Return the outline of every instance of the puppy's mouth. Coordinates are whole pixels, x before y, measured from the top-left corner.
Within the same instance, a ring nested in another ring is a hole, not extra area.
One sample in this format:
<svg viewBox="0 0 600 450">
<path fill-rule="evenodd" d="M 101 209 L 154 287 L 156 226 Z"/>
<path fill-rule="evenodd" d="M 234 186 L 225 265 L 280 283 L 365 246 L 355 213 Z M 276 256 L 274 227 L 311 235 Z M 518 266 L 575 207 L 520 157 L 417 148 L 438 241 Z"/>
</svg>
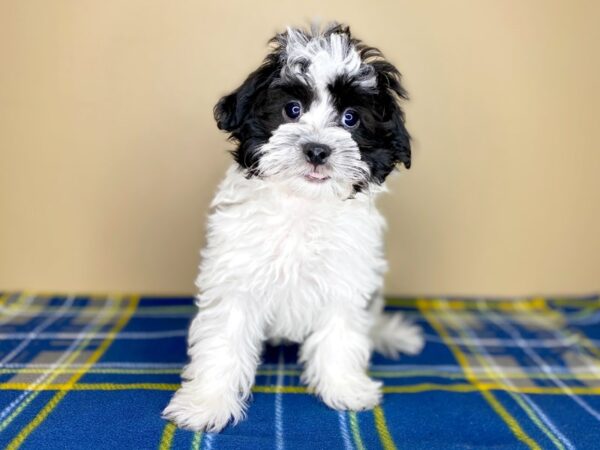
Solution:
<svg viewBox="0 0 600 450">
<path fill-rule="evenodd" d="M 304 175 L 304 179 L 310 182 L 315 183 L 323 183 L 330 179 L 330 176 L 327 175 L 319 172 L 315 170 L 312 171 Z"/>
</svg>

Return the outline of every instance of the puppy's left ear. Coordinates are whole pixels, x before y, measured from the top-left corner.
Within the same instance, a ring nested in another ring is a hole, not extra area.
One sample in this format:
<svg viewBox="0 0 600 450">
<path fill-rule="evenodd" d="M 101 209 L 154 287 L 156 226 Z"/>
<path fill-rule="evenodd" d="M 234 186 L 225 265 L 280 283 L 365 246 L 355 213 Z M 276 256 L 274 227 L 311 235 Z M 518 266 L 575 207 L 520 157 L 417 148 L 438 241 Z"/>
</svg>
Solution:
<svg viewBox="0 0 600 450">
<path fill-rule="evenodd" d="M 391 64 L 386 61 L 377 61 L 372 63 L 377 75 L 378 90 L 380 97 L 379 102 L 382 108 L 382 115 L 386 123 L 386 130 L 389 134 L 389 144 L 392 157 L 396 163 L 401 163 L 408 169 L 411 165 L 411 138 L 405 126 L 405 117 L 399 102 L 408 99 L 408 94 L 402 86 L 400 72 Z"/>
<path fill-rule="evenodd" d="M 275 76 L 278 68 L 277 60 L 273 55 L 269 55 L 258 69 L 251 73 L 241 85 L 231 93 L 221 98 L 214 108 L 214 115 L 218 128 L 231 133 L 235 135 L 251 112 L 252 106 L 256 103 L 259 96 L 264 93 L 266 89 Z"/>
<path fill-rule="evenodd" d="M 393 132 L 394 136 L 392 140 L 392 147 L 394 154 L 394 158 L 408 169 L 411 167 L 411 147 L 410 136 L 405 126 L 403 113 L 399 106 L 397 106 L 398 111 L 394 115 L 394 128 Z"/>
</svg>

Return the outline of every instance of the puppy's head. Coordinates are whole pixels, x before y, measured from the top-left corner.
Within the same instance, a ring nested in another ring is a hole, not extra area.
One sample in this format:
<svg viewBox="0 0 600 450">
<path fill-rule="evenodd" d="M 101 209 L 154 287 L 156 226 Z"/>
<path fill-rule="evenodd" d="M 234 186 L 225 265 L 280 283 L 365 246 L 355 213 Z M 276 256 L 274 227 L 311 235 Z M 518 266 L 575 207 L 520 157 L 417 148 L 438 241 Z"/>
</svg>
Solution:
<svg viewBox="0 0 600 450">
<path fill-rule="evenodd" d="M 384 59 L 381 52 L 352 37 L 348 27 L 332 24 L 321 30 L 314 27 L 309 31 L 291 28 L 271 39 L 272 50 L 258 69 L 249 75 L 239 88 L 219 101 L 214 110 L 218 127 L 228 132 L 237 145 L 233 153 L 235 159 L 249 177 L 255 176 L 285 184 L 295 192 L 318 196 L 332 195 L 345 199 L 357 192 L 382 183 L 399 162 L 409 169 L 411 161 L 410 138 L 404 123 L 404 115 L 398 102 L 407 96 L 400 83 L 400 72 Z"/>
</svg>

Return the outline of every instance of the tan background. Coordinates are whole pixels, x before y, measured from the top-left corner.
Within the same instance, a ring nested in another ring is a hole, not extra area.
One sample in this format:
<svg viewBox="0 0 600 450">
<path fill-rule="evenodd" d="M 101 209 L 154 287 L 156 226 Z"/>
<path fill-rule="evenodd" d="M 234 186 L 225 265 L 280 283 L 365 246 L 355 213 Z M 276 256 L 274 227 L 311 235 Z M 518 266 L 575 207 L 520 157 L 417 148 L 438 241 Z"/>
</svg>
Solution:
<svg viewBox="0 0 600 450">
<path fill-rule="evenodd" d="M 265 54 L 265 41 L 285 24 L 305 24 L 308 18 L 338 19 L 350 23 L 358 36 L 379 47 L 401 69 L 413 100 L 407 106 L 408 126 L 415 138 L 413 168 L 390 182 L 393 193 L 380 202 L 389 219 L 388 248 L 391 269 L 387 290 L 398 294 L 487 294 L 584 293 L 600 289 L 600 26 L 600 1 L 565 1 L 308 1 L 204 2 L 130 1 L 1 1 L 0 5 L 0 289 L 192 292 L 208 202 L 229 160 L 228 145 L 213 123 L 212 107 L 220 95 L 235 87 Z"/>
</svg>

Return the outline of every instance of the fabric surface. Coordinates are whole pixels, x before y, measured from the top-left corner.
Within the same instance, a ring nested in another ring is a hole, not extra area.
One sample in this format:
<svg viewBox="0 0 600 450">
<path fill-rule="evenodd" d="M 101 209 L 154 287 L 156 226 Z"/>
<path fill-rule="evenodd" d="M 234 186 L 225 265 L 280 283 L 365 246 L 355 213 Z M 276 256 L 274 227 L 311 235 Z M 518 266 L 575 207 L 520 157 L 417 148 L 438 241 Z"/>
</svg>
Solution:
<svg viewBox="0 0 600 450">
<path fill-rule="evenodd" d="M 385 382 L 383 405 L 365 413 L 339 412 L 328 409 L 300 384 L 296 347 L 266 347 L 246 420 L 220 434 L 194 433 L 177 429 L 159 416 L 178 384 L 180 371 L 186 360 L 185 343 L 187 326 L 196 309 L 191 298 L 120 296 L 64 296 L 6 293 L 0 296 L 0 447 L 40 449 L 320 449 L 395 449 L 521 448 L 600 449 L 600 298 L 499 300 L 435 299 L 389 299 L 389 309 L 400 310 L 423 327 L 427 344 L 422 354 L 393 361 L 374 354 L 370 374 Z"/>
</svg>

